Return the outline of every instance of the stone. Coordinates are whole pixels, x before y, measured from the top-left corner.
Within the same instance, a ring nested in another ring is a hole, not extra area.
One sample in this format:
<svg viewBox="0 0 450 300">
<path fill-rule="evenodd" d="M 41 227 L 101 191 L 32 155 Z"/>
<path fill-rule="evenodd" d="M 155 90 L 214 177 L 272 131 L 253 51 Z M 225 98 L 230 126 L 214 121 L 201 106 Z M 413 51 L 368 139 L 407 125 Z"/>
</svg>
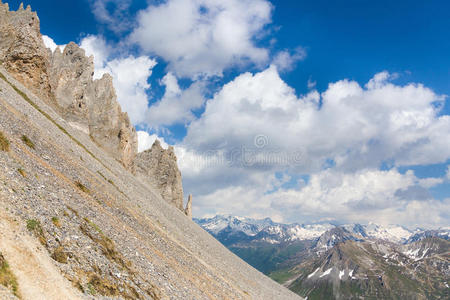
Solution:
<svg viewBox="0 0 450 300">
<path fill-rule="evenodd" d="M 135 164 L 135 168 L 137 176 L 154 187 L 159 191 L 163 199 L 177 208 L 184 213 L 183 202 L 183 191 L 181 174 L 178 168 L 176 155 L 172 146 L 170 146 L 167 150 L 162 147 L 158 139 L 154 143 L 150 149 L 140 153 L 136 157 Z"/>
<path fill-rule="evenodd" d="M 184 211 L 187 217 L 190 217 L 188 218 L 192 219 L 192 196 L 191 193 L 188 197 L 188 200 Z"/>
</svg>

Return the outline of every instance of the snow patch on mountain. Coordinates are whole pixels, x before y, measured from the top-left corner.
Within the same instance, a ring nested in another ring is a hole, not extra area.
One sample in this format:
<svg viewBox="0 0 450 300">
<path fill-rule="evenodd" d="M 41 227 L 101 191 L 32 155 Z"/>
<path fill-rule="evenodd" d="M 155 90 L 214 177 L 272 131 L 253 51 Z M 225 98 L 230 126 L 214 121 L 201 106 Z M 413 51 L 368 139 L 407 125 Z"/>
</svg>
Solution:
<svg viewBox="0 0 450 300">
<path fill-rule="evenodd" d="M 333 268 L 330 268 L 326 270 L 320 277 L 321 278 L 326 276 L 330 274 Z"/>
<path fill-rule="evenodd" d="M 312 277 L 318 272 L 320 268 L 317 268 L 314 272 L 308 275 L 307 278 L 311 278 Z"/>
<path fill-rule="evenodd" d="M 413 233 L 407 229 L 399 225 L 395 225 L 381 226 L 373 223 L 369 223 L 365 228 L 366 233 L 368 237 L 381 239 L 397 243 L 406 242 Z"/>
</svg>

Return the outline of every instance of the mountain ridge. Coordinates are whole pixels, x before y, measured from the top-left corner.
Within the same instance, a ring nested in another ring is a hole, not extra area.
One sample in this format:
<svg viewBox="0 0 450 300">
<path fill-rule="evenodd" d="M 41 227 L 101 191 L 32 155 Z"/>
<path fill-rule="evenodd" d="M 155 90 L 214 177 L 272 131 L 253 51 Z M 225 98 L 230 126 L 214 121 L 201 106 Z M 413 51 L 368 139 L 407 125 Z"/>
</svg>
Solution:
<svg viewBox="0 0 450 300">
<path fill-rule="evenodd" d="M 447 228 L 440 228 L 431 230 L 416 228 L 414 231 L 400 225 L 392 224 L 383 226 L 370 222 L 367 224 L 362 224 L 356 223 L 339 225 L 325 222 L 300 224 L 296 223 L 286 224 L 274 222 L 269 218 L 260 219 L 256 219 L 226 215 L 216 215 L 215 217 L 202 219 L 194 218 L 195 222 L 214 235 L 216 235 L 222 230 L 228 227 L 235 231 L 241 231 L 250 236 L 255 236 L 262 231 L 266 230 L 268 234 L 279 232 L 280 240 L 287 241 L 301 240 L 318 238 L 328 230 L 338 227 L 344 228 L 353 234 L 362 238 L 376 238 L 385 240 L 396 243 L 405 243 L 415 235 L 417 240 L 421 235 L 429 236 L 433 233 L 445 236 L 449 236 L 450 232 Z"/>
<path fill-rule="evenodd" d="M 436 230 L 410 230 L 397 225 L 382 226 L 371 223 L 365 225 L 357 224 L 335 225 L 328 224 L 328 227 L 314 227 L 314 224 L 286 224 L 276 223 L 267 218 L 262 221 L 228 215 L 194 220 L 240 257 L 275 280 L 307 299 L 359 299 L 359 297 L 374 297 L 378 299 L 446 299 L 450 282 L 450 251 L 449 233 L 446 227 Z M 309 227 L 311 233 L 291 238 L 289 229 L 298 228 L 305 230 Z M 246 235 L 242 228 L 252 228 L 253 223 L 266 225 L 250 235 Z M 430 275 L 433 279 L 427 280 Z"/>
</svg>

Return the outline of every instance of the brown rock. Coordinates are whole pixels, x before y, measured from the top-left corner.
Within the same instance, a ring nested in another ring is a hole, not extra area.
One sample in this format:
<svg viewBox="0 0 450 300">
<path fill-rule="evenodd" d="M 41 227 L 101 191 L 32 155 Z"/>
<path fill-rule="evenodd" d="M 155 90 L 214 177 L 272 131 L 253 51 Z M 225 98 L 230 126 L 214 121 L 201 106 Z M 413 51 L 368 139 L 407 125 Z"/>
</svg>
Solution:
<svg viewBox="0 0 450 300">
<path fill-rule="evenodd" d="M 183 203 L 183 198 L 182 177 L 177 165 L 177 159 L 172 146 L 171 146 L 166 150 L 162 148 L 160 143 L 157 139 L 150 149 L 138 154 L 135 161 L 135 165 L 137 176 L 154 186 L 161 194 L 162 198 L 180 210 L 184 212 Z"/>
</svg>

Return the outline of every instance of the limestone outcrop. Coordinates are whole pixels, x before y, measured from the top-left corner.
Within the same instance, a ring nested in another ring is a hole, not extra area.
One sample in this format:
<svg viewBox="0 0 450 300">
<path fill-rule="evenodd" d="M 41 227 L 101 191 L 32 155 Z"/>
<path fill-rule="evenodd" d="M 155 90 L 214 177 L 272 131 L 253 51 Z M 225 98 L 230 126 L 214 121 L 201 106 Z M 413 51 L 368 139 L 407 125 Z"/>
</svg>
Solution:
<svg viewBox="0 0 450 300">
<path fill-rule="evenodd" d="M 50 74 L 52 91 L 55 95 L 57 108 L 63 117 L 73 126 L 83 131 L 91 136 L 97 144 L 101 146 L 114 157 L 121 161 L 125 167 L 130 168 L 137 153 L 137 135 L 135 129 L 130 122 L 127 113 L 122 112 L 115 91 L 112 78 L 109 74 L 105 74 L 101 79 L 93 80 L 94 66 L 93 57 L 86 57 L 84 50 L 74 43 L 69 43 L 62 53 L 58 47 L 53 54 Z"/>
<path fill-rule="evenodd" d="M 160 192 L 162 198 L 182 211 L 184 211 L 183 204 L 183 193 L 181 173 L 180 172 L 177 165 L 177 159 L 172 146 L 170 146 L 167 150 L 163 148 L 158 140 L 155 141 L 151 148 L 137 155 L 135 161 L 136 175 L 146 182 L 150 183 L 154 188 Z"/>
<path fill-rule="evenodd" d="M 36 13 L 31 11 L 29 6 L 25 9 L 21 6 L 18 11 L 9 11 L 9 4 L 4 4 L 0 1 L 0 61 L 7 71 L 37 95 L 43 99 L 65 119 L 71 126 L 80 130 L 89 135 L 96 143 L 124 165 L 127 169 L 132 169 L 134 157 L 137 153 L 137 134 L 129 119 L 127 114 L 121 111 L 112 82 L 112 77 L 106 74 L 99 80 L 93 80 L 94 68 L 93 57 L 86 57 L 84 50 L 74 43 L 69 43 L 62 52 L 58 47 L 54 53 L 45 47 L 40 31 L 40 23 Z"/>
<path fill-rule="evenodd" d="M 7 3 L 5 4 L 0 0 L 0 61 L 7 71 L 36 94 L 45 98 L 51 99 L 50 79 L 48 73 L 51 51 L 45 47 L 40 31 L 40 22 L 36 13 L 31 11 L 30 5 L 25 10 L 22 4 L 17 11 L 10 11 Z"/>
<path fill-rule="evenodd" d="M 192 195 L 189 195 L 185 210 L 184 211 L 187 217 L 191 219 L 192 219 Z"/>
</svg>

